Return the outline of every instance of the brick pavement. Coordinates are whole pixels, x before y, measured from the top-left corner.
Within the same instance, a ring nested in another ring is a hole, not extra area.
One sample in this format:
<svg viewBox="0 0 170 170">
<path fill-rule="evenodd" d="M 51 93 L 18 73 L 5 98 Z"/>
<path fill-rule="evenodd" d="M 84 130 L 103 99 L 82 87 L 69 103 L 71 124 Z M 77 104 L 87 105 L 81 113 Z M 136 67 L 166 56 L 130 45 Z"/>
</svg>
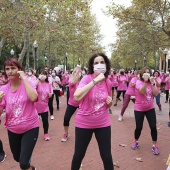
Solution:
<svg viewBox="0 0 170 170">
<path fill-rule="evenodd" d="M 112 153 L 114 162 L 118 161 L 120 168 L 115 167 L 115 169 L 122 170 L 165 170 L 167 166 L 166 165 L 167 158 L 170 153 L 169 136 L 169 132 L 170 128 L 167 127 L 168 115 L 168 104 L 164 103 L 165 98 L 161 96 L 161 100 L 163 112 L 162 116 L 157 114 L 158 130 L 158 145 L 160 149 L 160 156 L 154 156 L 151 150 L 152 143 L 151 139 L 150 132 L 147 122 L 145 118 L 144 127 L 139 141 L 141 146 L 136 150 L 131 150 L 130 146 L 131 146 L 133 140 L 133 136 L 135 125 L 133 113 L 133 105 L 131 102 L 125 113 L 123 122 L 117 122 L 118 115 L 122 106 L 122 101 L 118 103 L 118 107 L 112 107 L 113 114 L 111 115 L 112 129 Z M 71 162 L 74 150 L 74 115 L 72 119 L 71 118 L 70 133 L 71 135 L 68 141 L 64 143 L 61 142 L 61 138 L 63 134 L 63 118 L 65 110 L 66 104 L 66 97 L 60 97 L 61 102 L 59 111 L 55 111 L 55 120 L 49 120 L 50 124 L 49 132 L 51 140 L 47 142 L 43 140 L 43 131 L 41 123 L 39 138 L 34 151 L 32 158 L 32 164 L 36 166 L 37 170 L 70 170 Z M 94 135 L 89 145 L 84 159 L 83 160 L 83 165 L 82 170 L 103 170 L 103 167 L 98 148 Z M 5 162 L 0 164 L 0 170 L 19 170 L 18 164 L 13 160 L 11 152 L 9 146 L 6 130 L 2 124 L 0 127 L 0 137 L 3 142 L 5 151 L 7 156 Z M 139 162 L 134 159 L 137 157 L 141 157 L 143 160 L 143 162 Z M 118 144 L 126 144 L 128 147 L 122 147 Z M 158 113 L 158 109 L 156 105 L 156 110 Z"/>
</svg>

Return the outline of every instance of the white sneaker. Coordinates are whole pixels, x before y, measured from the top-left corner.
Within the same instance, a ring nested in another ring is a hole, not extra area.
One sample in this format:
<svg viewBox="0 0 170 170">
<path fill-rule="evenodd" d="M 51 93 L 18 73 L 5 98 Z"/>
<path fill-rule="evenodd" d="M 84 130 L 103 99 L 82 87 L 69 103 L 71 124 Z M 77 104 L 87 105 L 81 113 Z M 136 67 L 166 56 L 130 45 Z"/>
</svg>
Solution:
<svg viewBox="0 0 170 170">
<path fill-rule="evenodd" d="M 161 115 L 162 114 L 162 110 L 159 110 L 158 114 Z"/>
<path fill-rule="evenodd" d="M 54 115 L 52 115 L 50 116 L 51 120 L 54 120 Z"/>
<path fill-rule="evenodd" d="M 119 115 L 118 121 L 122 121 L 123 120 L 123 116 L 121 115 Z"/>
</svg>

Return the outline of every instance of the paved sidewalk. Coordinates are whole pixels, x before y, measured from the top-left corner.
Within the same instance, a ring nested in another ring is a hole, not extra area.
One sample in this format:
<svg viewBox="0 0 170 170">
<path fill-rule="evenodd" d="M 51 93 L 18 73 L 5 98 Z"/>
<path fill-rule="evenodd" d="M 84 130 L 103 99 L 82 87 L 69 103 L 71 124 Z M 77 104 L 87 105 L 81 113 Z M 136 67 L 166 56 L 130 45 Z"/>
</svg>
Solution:
<svg viewBox="0 0 170 170">
<path fill-rule="evenodd" d="M 166 165 L 167 158 L 170 153 L 169 134 L 170 128 L 167 126 L 168 118 L 169 103 L 164 103 L 165 99 L 162 95 L 161 99 L 163 114 L 159 116 L 157 113 L 158 137 L 158 145 L 161 153 L 157 156 L 153 155 L 151 150 L 152 142 L 150 134 L 150 130 L 146 118 L 145 120 L 143 130 L 139 141 L 141 146 L 136 150 L 131 150 L 130 147 L 133 141 L 133 137 L 135 125 L 133 106 L 132 101 L 130 104 L 125 113 L 123 122 L 117 122 L 118 115 L 122 106 L 122 101 L 118 103 L 118 107 L 112 107 L 113 114 L 111 115 L 112 129 L 112 153 L 114 162 L 118 161 L 119 167 L 115 167 L 116 170 L 165 170 L 167 166 Z M 36 166 L 37 170 L 70 170 L 72 157 L 73 156 L 74 148 L 75 135 L 74 134 L 74 121 L 75 115 L 72 117 L 70 125 L 70 132 L 71 136 L 67 142 L 60 142 L 63 134 L 63 119 L 66 107 L 66 99 L 64 96 L 59 98 L 61 102 L 59 111 L 55 111 L 55 120 L 49 120 L 50 125 L 49 129 L 50 141 L 44 141 L 43 137 L 43 133 L 42 122 L 41 124 L 39 138 L 34 151 L 32 158 L 32 164 Z M 93 135 L 92 141 L 90 143 L 85 156 L 82 163 L 83 165 L 82 170 L 103 170 L 103 165 L 100 156 L 97 143 Z M 3 142 L 5 151 L 7 156 L 5 161 L 0 164 L 0 170 L 19 170 L 19 165 L 13 160 L 8 141 L 6 129 L 5 129 L 4 125 L 0 125 L 0 137 Z M 142 158 L 143 162 L 139 162 L 134 159 L 138 157 Z M 119 146 L 119 144 L 123 144 L 128 145 L 125 147 Z M 158 108 L 156 105 L 156 112 L 158 112 Z"/>
</svg>

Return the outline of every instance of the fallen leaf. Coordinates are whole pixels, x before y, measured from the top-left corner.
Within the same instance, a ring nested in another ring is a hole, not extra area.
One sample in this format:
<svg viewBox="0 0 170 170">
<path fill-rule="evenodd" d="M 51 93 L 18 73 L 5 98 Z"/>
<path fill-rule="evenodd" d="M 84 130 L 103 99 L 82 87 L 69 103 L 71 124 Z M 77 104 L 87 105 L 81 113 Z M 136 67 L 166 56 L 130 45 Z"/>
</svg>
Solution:
<svg viewBox="0 0 170 170">
<path fill-rule="evenodd" d="M 134 159 L 138 161 L 140 162 L 143 162 L 142 158 L 137 157 L 137 158 Z"/>
<path fill-rule="evenodd" d="M 114 164 L 113 162 L 113 165 L 119 168 L 119 165 L 117 160 Z"/>
<path fill-rule="evenodd" d="M 124 144 L 119 144 L 119 146 L 126 147 L 128 145 Z"/>
</svg>

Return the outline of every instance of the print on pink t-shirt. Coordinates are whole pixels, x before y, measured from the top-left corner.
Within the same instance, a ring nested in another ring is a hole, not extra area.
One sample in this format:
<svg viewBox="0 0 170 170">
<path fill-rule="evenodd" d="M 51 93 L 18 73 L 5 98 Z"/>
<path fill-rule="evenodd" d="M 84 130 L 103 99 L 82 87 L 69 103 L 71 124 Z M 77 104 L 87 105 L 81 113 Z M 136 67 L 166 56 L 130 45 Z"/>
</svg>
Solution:
<svg viewBox="0 0 170 170">
<path fill-rule="evenodd" d="M 95 85 L 80 102 L 79 108 L 77 112 L 75 122 L 76 120 L 76 127 L 83 128 L 98 128 L 110 126 L 110 118 L 108 112 L 108 105 L 107 107 L 106 101 L 107 97 L 111 95 L 111 91 L 112 85 L 109 79 L 106 80 L 101 82 L 103 83 Z M 94 76 L 90 74 L 83 77 L 78 87 L 82 87 L 86 85 L 91 82 L 94 78 Z"/>
<path fill-rule="evenodd" d="M 147 83 L 146 93 L 145 94 L 141 94 L 139 91 L 139 90 L 143 85 L 145 83 L 140 80 L 138 80 L 136 82 L 136 86 L 135 93 L 136 98 L 134 106 L 134 110 L 139 111 L 147 111 L 153 108 L 154 108 L 154 98 L 152 90 L 152 86 L 150 82 Z"/>
</svg>

